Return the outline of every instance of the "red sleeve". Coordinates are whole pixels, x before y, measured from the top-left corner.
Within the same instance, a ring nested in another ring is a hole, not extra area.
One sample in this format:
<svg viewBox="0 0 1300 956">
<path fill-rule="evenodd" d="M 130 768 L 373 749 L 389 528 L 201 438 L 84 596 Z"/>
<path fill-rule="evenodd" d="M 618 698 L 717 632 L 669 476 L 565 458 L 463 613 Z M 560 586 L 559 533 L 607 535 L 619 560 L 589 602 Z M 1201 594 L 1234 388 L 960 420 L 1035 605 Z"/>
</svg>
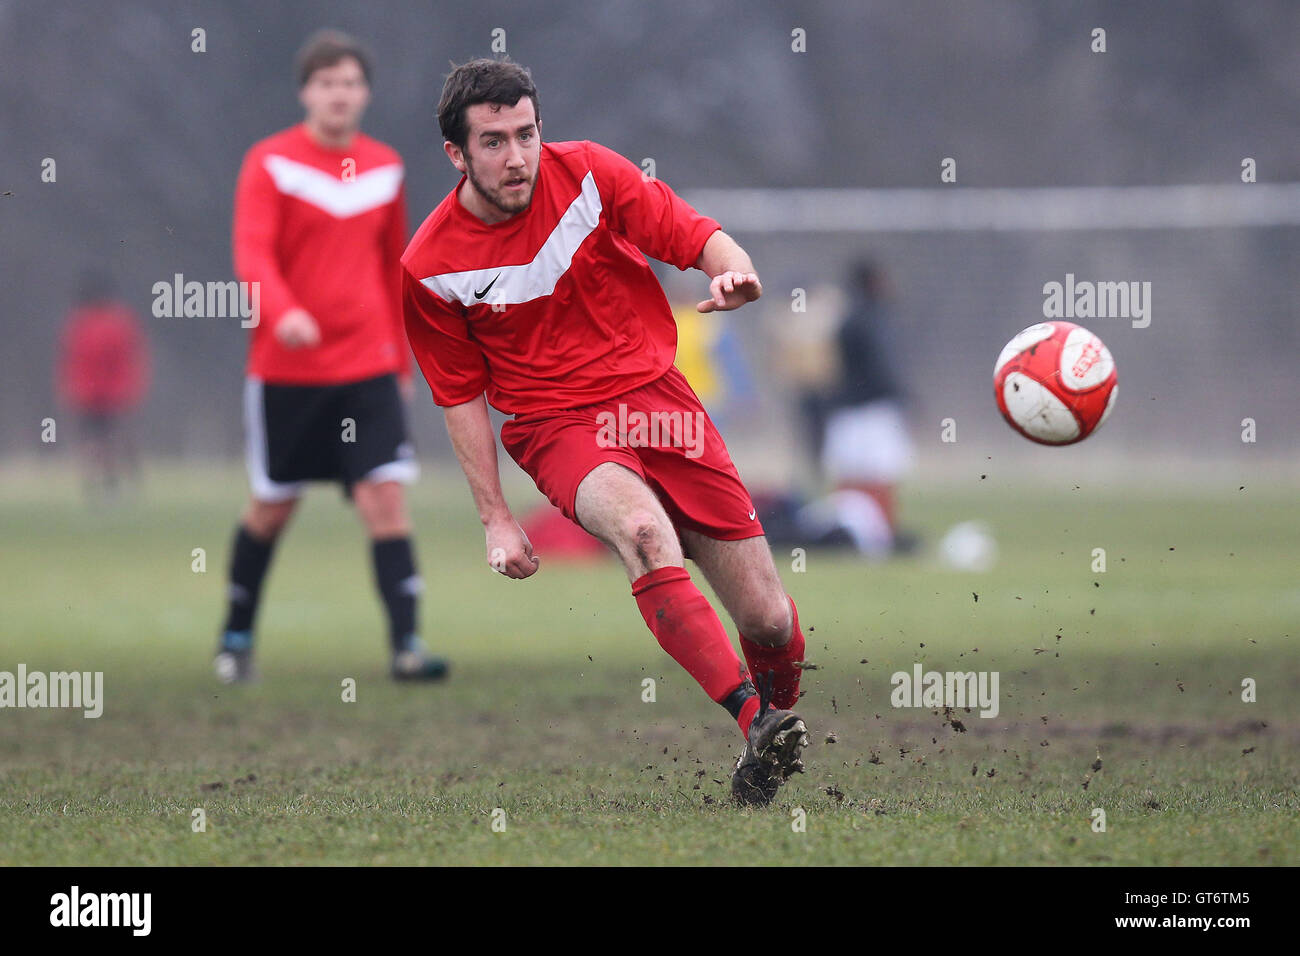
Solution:
<svg viewBox="0 0 1300 956">
<path fill-rule="evenodd" d="M 683 270 L 695 266 L 709 236 L 722 227 L 718 222 L 697 212 L 660 179 L 646 177 L 641 169 L 617 153 L 597 143 L 588 142 L 589 158 L 603 202 L 607 205 L 609 227 L 628 239 L 646 254 Z"/>
<path fill-rule="evenodd" d="M 466 319 L 458 306 L 451 305 L 421 284 L 410 272 L 402 268 L 404 321 L 407 337 L 436 404 L 446 407 L 463 404 L 474 399 L 484 391 L 488 382 L 487 366 L 480 347 L 473 339 Z"/>
<path fill-rule="evenodd" d="M 279 228 L 280 196 L 268 172 L 262 164 L 260 155 L 250 152 L 245 158 L 236 187 L 233 227 L 233 254 L 236 277 L 241 281 L 259 282 L 261 320 L 273 324 L 288 311 L 299 306 L 280 271 L 276 250 Z"/>
<path fill-rule="evenodd" d="M 406 337 L 404 330 L 402 276 L 404 271 L 400 261 L 408 241 L 405 188 L 403 184 L 390 208 L 390 217 L 384 240 L 384 257 L 385 269 L 391 277 L 392 314 L 395 325 L 396 341 L 402 343 Z M 412 374 L 410 350 L 402 352 L 398 377 L 407 380 Z"/>
</svg>

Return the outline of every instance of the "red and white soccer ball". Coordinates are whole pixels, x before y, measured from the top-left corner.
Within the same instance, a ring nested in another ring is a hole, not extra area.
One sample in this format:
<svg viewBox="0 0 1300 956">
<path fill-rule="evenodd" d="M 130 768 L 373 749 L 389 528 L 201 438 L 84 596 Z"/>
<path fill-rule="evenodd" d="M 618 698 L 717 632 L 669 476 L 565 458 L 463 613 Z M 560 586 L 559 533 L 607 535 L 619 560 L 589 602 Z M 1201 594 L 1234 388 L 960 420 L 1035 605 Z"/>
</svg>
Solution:
<svg viewBox="0 0 1300 956">
<path fill-rule="evenodd" d="M 1018 333 L 999 354 L 994 371 L 994 390 L 998 408 L 1008 423 L 1025 437 L 1042 444 L 1065 445 L 1081 441 L 1098 429 L 1111 412 L 1117 395 L 1116 365 L 1108 349 L 1094 333 L 1067 321 L 1048 321 L 1031 326 Z"/>
</svg>

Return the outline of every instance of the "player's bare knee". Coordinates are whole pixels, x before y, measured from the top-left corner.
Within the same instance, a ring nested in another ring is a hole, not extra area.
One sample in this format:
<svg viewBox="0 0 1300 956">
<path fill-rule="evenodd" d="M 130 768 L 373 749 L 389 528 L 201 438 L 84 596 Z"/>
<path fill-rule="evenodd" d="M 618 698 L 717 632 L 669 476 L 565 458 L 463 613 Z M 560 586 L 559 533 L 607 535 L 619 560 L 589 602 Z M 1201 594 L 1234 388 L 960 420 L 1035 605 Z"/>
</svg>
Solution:
<svg viewBox="0 0 1300 956">
<path fill-rule="evenodd" d="M 634 563 L 639 570 L 647 571 L 670 564 L 680 563 L 679 550 L 673 530 L 664 517 L 646 509 L 634 509 L 627 514 L 620 523 L 619 550 L 626 560 Z"/>
<path fill-rule="evenodd" d="M 656 550 L 662 536 L 655 516 L 647 511 L 636 510 L 629 513 L 621 523 L 621 536 L 627 545 L 638 550 Z"/>
<path fill-rule="evenodd" d="M 243 525 L 253 537 L 265 541 L 272 540 L 279 535 L 291 517 L 296 505 L 296 498 L 285 501 L 264 501 L 253 499 L 248 505 L 241 520 Z"/>
<path fill-rule="evenodd" d="M 740 633 L 754 643 L 769 646 L 781 646 L 788 642 L 792 633 L 792 615 L 788 601 L 783 592 L 778 596 L 767 600 L 752 602 L 740 611 L 735 622 Z"/>
<path fill-rule="evenodd" d="M 388 537 L 399 536 L 409 533 L 409 522 L 406 512 L 404 497 L 401 486 L 394 482 L 367 482 L 358 482 L 353 488 L 353 498 L 363 523 L 372 537 Z"/>
</svg>

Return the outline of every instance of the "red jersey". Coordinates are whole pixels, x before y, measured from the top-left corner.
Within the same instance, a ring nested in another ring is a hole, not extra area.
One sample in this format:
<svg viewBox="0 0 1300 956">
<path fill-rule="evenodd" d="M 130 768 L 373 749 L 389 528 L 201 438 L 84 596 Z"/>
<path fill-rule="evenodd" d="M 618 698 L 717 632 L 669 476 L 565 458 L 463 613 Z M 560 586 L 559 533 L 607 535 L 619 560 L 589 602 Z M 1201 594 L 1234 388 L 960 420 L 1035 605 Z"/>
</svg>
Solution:
<svg viewBox="0 0 1300 956">
<path fill-rule="evenodd" d="M 543 143 L 535 188 L 529 208 L 497 224 L 486 224 L 461 206 L 458 196 L 464 178 L 423 223 L 402 257 L 403 303 L 407 336 L 437 404 L 449 407 L 470 401 L 486 390 L 489 403 L 502 411 L 519 414 L 584 406 L 631 391 L 661 377 L 675 360 L 676 328 L 668 302 L 643 253 L 683 269 L 694 266 L 718 222 L 697 213 L 661 181 L 644 177 L 637 166 L 598 143 L 584 142 Z"/>
<path fill-rule="evenodd" d="M 244 157 L 235 196 L 233 246 L 236 277 L 243 281 L 260 283 L 260 322 L 253 328 L 247 367 L 250 376 L 278 384 L 329 384 L 355 381 L 387 373 L 409 373 L 409 354 L 401 327 L 399 261 L 407 235 L 401 156 L 385 144 L 359 133 L 346 149 L 327 148 L 315 142 L 301 124 L 256 143 Z M 274 325 L 289 309 L 304 308 L 319 324 L 322 342 L 316 348 L 285 349 L 274 336 Z"/>
<path fill-rule="evenodd" d="M 71 313 L 64 328 L 60 345 L 58 381 L 61 398 L 79 411 L 106 414 L 125 412 L 137 405 L 148 390 L 150 375 L 150 357 L 147 343 L 135 313 L 127 306 L 111 302 L 83 305 Z"/>
</svg>

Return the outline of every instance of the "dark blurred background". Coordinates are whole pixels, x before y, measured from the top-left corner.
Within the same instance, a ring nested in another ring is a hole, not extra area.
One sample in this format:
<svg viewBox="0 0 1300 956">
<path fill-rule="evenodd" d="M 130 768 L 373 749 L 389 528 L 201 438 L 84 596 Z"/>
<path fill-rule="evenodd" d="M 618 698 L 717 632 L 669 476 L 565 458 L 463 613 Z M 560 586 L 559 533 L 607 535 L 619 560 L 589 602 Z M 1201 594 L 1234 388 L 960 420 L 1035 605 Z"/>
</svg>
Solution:
<svg viewBox="0 0 1300 956">
<path fill-rule="evenodd" d="M 152 285 L 178 274 L 201 281 L 230 279 L 230 200 L 242 154 L 253 142 L 300 119 L 290 60 L 303 39 L 316 27 L 335 26 L 360 36 L 374 53 L 373 101 L 363 128 L 404 155 L 412 230 L 458 180 L 441 151 L 433 110 L 449 63 L 492 52 L 493 29 L 504 29 L 507 53 L 532 69 L 540 90 L 545 139 L 597 139 L 639 163 L 653 157 L 657 175 L 683 193 L 744 188 L 940 188 L 1241 184 L 1241 159 L 1254 158 L 1260 183 L 1300 183 L 1300 5 L 1290 0 L 1060 3 L 971 0 L 964 2 L 561 2 L 540 4 L 335 2 L 83 3 L 0 1 L 0 269 L 1 456 L 15 461 L 51 453 L 40 443 L 40 421 L 56 409 L 52 374 L 58 330 L 83 268 L 107 271 L 144 319 L 153 351 L 154 388 L 139 417 L 145 450 L 156 455 L 236 459 L 242 450 L 240 396 L 246 335 L 236 320 L 151 317 Z M 764 302 L 729 317 L 759 386 L 759 397 L 728 420 L 729 439 L 760 468 L 794 456 L 797 445 L 780 359 L 784 335 L 834 306 L 833 288 L 850 260 L 868 252 L 890 272 L 904 377 L 922 462 L 938 460 L 940 419 L 957 418 L 960 454 L 1039 455 L 998 421 L 990 388 L 991 365 L 1007 338 L 1042 317 L 1042 285 L 1065 278 L 1152 282 L 1152 326 L 1138 330 L 1122 319 L 1084 320 L 1116 354 L 1122 391 L 1116 413 L 1088 449 L 1119 466 L 1145 455 L 1227 462 L 1248 455 L 1291 462 L 1300 443 L 1297 385 L 1300 223 L 1285 209 L 1273 226 L 1061 231 L 782 232 L 772 227 L 733 230 L 766 280 Z M 421 387 L 415 429 L 424 456 L 448 454 L 438 415 Z M 809 314 L 790 311 L 794 288 L 809 289 Z M 938 181 L 943 157 L 957 159 L 957 184 Z M 1240 420 L 1258 421 L 1258 443 L 1242 444 Z M 57 161 L 57 182 L 40 181 L 45 157 Z M 1106 53 L 1089 49 L 1095 27 L 1106 29 Z M 206 32 L 206 53 L 190 51 L 195 27 Z M 794 29 L 806 30 L 806 53 L 791 51 Z M 729 226 L 725 200 L 705 210 Z"/>
</svg>

